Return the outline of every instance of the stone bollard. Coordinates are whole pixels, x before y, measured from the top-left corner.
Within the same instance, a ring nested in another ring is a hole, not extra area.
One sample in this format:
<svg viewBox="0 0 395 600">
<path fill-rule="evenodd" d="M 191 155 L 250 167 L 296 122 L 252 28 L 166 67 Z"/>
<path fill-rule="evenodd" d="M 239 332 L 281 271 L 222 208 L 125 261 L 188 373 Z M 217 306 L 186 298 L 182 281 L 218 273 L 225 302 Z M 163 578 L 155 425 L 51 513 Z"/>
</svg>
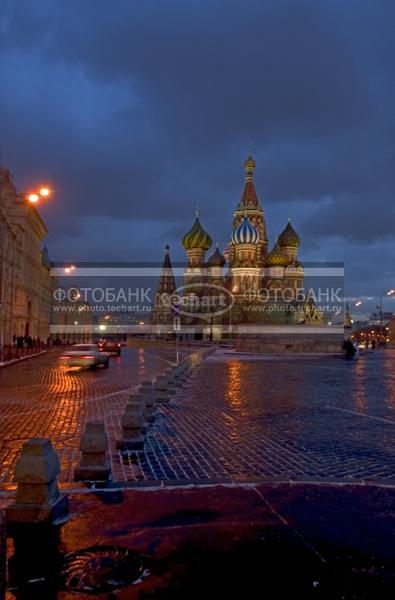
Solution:
<svg viewBox="0 0 395 600">
<path fill-rule="evenodd" d="M 155 399 L 157 403 L 164 403 L 169 401 L 170 397 L 168 389 L 168 381 L 166 375 L 158 375 L 154 382 L 154 389 Z"/>
<path fill-rule="evenodd" d="M 60 467 L 58 457 L 51 444 L 50 439 L 33 438 L 23 444 L 21 455 L 16 464 L 14 477 L 14 481 L 18 484 L 15 503 L 6 508 L 6 521 L 11 524 L 22 523 L 26 524 L 41 523 L 54 524 L 55 520 L 64 520 L 68 513 L 68 497 L 59 491 L 57 477 L 60 472 Z"/>
<path fill-rule="evenodd" d="M 146 408 L 146 422 L 150 423 L 154 422 L 155 416 L 154 418 L 155 406 L 155 397 L 154 393 L 153 382 L 149 380 L 144 380 L 140 386 L 139 391 L 145 402 Z"/>
<path fill-rule="evenodd" d="M 117 448 L 121 450 L 141 450 L 144 446 L 144 441 L 143 428 L 145 421 L 145 414 L 144 410 L 145 406 L 145 402 L 144 398 L 140 393 L 130 396 L 121 420 L 122 426 L 122 438 L 116 442 Z"/>
<path fill-rule="evenodd" d="M 111 472 L 108 452 L 109 444 L 103 421 L 91 421 L 86 424 L 85 432 L 82 436 L 80 444 L 81 456 L 79 464 L 75 472 L 75 481 L 108 481 Z"/>
<path fill-rule="evenodd" d="M 183 365 L 183 367 L 181 371 L 181 380 L 184 385 L 188 380 L 190 374 L 186 365 Z"/>
<path fill-rule="evenodd" d="M 167 379 L 168 383 L 168 389 L 170 393 L 171 394 L 175 393 L 176 389 L 176 378 L 174 372 L 172 368 L 170 368 L 166 370 L 165 375 Z"/>
<path fill-rule="evenodd" d="M 129 404 L 134 405 L 132 406 L 138 405 L 140 406 L 143 417 L 144 423 L 147 419 L 147 412 L 146 397 L 142 395 L 142 394 L 138 392 L 134 392 L 129 396 L 127 404 Z"/>
</svg>

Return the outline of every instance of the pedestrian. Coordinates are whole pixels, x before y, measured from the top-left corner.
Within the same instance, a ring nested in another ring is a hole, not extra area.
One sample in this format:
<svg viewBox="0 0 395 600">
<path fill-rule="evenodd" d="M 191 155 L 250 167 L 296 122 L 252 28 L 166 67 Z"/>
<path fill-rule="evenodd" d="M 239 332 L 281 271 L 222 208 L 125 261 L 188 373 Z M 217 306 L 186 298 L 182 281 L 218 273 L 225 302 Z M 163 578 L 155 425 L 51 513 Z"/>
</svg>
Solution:
<svg viewBox="0 0 395 600">
<path fill-rule="evenodd" d="M 349 360 L 353 359 L 355 354 L 355 349 L 353 344 L 350 338 L 348 338 L 343 342 L 343 346 L 344 354 L 345 358 Z"/>
<path fill-rule="evenodd" d="M 374 350 L 376 345 L 376 341 L 374 338 L 371 343 L 371 347 L 373 351 Z"/>
</svg>

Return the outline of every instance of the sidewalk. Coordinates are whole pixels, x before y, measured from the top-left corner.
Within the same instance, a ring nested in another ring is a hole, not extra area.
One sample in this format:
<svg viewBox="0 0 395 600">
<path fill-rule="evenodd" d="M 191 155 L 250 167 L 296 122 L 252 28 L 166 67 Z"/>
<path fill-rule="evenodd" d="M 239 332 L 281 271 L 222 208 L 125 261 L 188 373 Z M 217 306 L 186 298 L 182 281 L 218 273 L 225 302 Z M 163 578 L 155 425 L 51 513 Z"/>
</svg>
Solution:
<svg viewBox="0 0 395 600">
<path fill-rule="evenodd" d="M 140 490 L 122 489 L 93 492 L 78 490 L 70 494 L 70 520 L 62 528 L 59 550 L 62 575 L 55 576 L 53 551 L 44 561 L 45 547 L 40 550 L 38 535 L 31 543 L 42 569 L 49 564 L 50 573 L 30 571 L 28 577 L 33 580 L 26 588 L 24 598 L 45 597 L 61 600 L 117 599 L 122 600 L 186 600 L 231 598 L 292 597 L 329 599 L 392 598 L 395 590 L 395 569 L 394 564 L 395 490 L 383 487 L 342 485 L 252 485 L 242 485 Z M 125 557 L 123 547 L 143 555 L 139 560 Z M 34 551 L 29 553 L 28 568 L 32 569 Z M 14 553 L 9 540 L 8 557 Z M 14 567 L 12 559 L 9 564 L 11 575 Z M 9 591 L 7 599 L 17 597 Z"/>
<path fill-rule="evenodd" d="M 42 350 L 42 351 L 30 354 L 2 362 L 0 362 L 0 368 L 8 366 L 29 359 L 46 354 L 49 350 Z"/>
</svg>

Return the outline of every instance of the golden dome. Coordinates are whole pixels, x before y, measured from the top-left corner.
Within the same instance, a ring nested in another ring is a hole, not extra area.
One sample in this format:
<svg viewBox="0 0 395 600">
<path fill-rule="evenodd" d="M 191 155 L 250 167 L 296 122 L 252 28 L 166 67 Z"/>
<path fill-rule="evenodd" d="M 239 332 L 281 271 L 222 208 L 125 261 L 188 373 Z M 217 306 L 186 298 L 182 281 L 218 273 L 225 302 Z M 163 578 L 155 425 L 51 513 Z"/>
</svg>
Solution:
<svg viewBox="0 0 395 600">
<path fill-rule="evenodd" d="M 197 213 L 195 221 L 192 227 L 185 235 L 182 242 L 185 250 L 198 248 L 202 249 L 206 251 L 210 248 L 212 244 L 212 240 L 209 235 L 205 232 L 200 223 L 199 218 Z"/>
<path fill-rule="evenodd" d="M 286 257 L 282 255 L 281 250 L 277 241 L 271 251 L 268 255 L 266 261 L 266 265 L 269 266 L 286 266 L 287 262 L 287 258 Z"/>
</svg>

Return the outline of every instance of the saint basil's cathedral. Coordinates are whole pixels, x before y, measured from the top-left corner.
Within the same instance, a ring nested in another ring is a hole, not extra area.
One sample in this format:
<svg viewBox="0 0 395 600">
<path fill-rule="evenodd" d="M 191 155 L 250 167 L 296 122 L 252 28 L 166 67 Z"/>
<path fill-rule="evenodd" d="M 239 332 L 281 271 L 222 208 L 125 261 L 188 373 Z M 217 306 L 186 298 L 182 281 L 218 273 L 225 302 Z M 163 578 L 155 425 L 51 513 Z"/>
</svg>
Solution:
<svg viewBox="0 0 395 600">
<path fill-rule="evenodd" d="M 266 227 L 265 214 L 259 202 L 254 183 L 255 161 L 250 155 L 245 162 L 245 184 L 241 199 L 235 210 L 231 238 L 222 255 L 218 246 L 206 260 L 206 254 L 212 246 L 212 239 L 201 225 L 198 212 L 192 227 L 184 236 L 182 242 L 187 255 L 188 261 L 184 271 L 184 289 L 197 284 L 209 283 L 223 287 L 231 292 L 236 306 L 233 318 L 237 318 L 237 309 L 251 297 L 263 292 L 267 298 L 281 296 L 281 290 L 297 290 L 303 288 L 304 269 L 298 258 L 300 240 L 289 219 L 284 229 L 270 250 Z M 176 288 L 167 245 L 162 272 L 158 286 L 155 305 L 152 315 L 153 325 L 172 321 L 171 312 L 160 303 L 161 296 L 174 293 Z M 258 321 L 267 321 L 262 313 Z M 244 320 L 246 316 L 241 316 L 239 320 Z"/>
</svg>

